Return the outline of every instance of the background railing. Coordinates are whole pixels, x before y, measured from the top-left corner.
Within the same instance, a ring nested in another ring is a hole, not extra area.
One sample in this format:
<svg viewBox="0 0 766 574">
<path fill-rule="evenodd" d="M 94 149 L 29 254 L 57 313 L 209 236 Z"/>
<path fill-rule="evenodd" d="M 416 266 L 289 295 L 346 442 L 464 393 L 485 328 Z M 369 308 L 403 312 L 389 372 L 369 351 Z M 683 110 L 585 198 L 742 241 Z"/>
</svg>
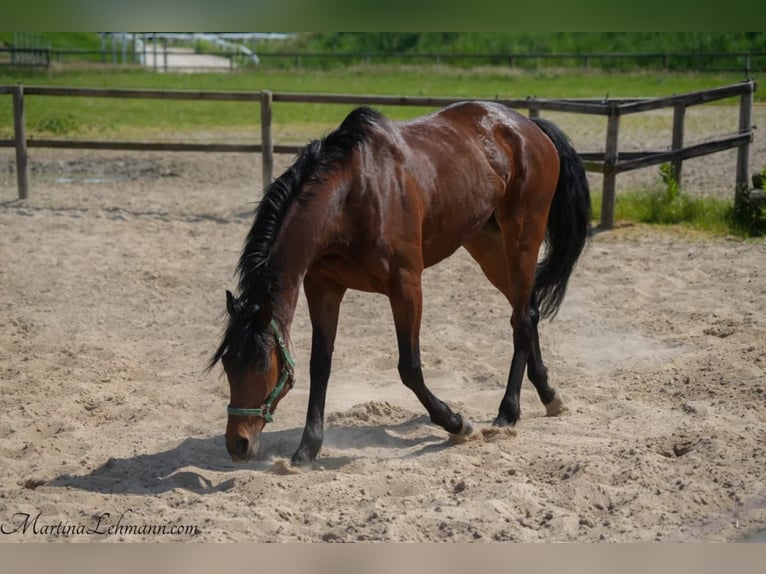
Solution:
<svg viewBox="0 0 766 574">
<path fill-rule="evenodd" d="M 335 65 L 366 64 L 436 64 L 472 66 L 482 65 L 530 69 L 550 67 L 569 67 L 603 69 L 636 69 L 676 71 L 727 72 L 742 73 L 746 76 L 766 70 L 766 52 L 637 52 L 515 53 L 401 53 L 277 52 L 262 52 L 246 54 L 239 50 L 221 49 L 214 51 L 190 51 L 186 57 L 204 59 L 213 55 L 227 60 L 229 65 L 223 67 L 232 70 L 248 66 L 271 67 L 331 67 Z M 150 68 L 160 71 L 190 67 L 198 69 L 206 67 L 204 63 L 176 66 L 169 62 L 168 55 L 174 51 L 174 45 L 162 39 L 151 42 L 125 43 L 100 49 L 53 49 L 48 46 L 20 46 L 0 48 L 0 64 L 18 66 L 46 66 L 53 62 L 89 61 L 118 65 L 146 65 L 146 61 L 152 61 Z"/>
<path fill-rule="evenodd" d="M 0 140 L 0 147 L 15 147 L 19 199 L 27 199 L 29 187 L 27 161 L 29 147 L 116 150 L 221 152 L 253 152 L 262 154 L 263 186 L 268 185 L 273 179 L 274 153 L 298 153 L 303 146 L 275 144 L 272 135 L 272 104 L 276 102 L 439 107 L 462 101 L 467 98 L 289 93 L 265 91 L 254 92 L 117 89 L 23 86 L 0 86 L 0 95 L 9 94 L 13 97 L 14 139 Z M 613 227 L 614 215 L 616 178 L 619 173 L 668 162 L 672 163 L 675 180 L 681 184 L 684 160 L 718 152 L 736 147 L 738 151 L 734 186 L 736 202 L 748 184 L 750 145 L 753 138 L 752 113 L 755 81 L 744 82 L 676 96 L 655 98 L 585 99 L 497 99 L 491 100 L 514 108 L 527 110 L 530 116 L 539 116 L 543 110 L 607 116 L 604 151 L 581 153 L 586 170 L 603 174 L 601 228 Z M 103 141 L 27 138 L 24 112 L 25 98 L 30 96 L 126 98 L 254 102 L 260 103 L 261 121 L 261 144 L 143 142 L 133 141 Z M 674 111 L 671 150 L 619 153 L 619 129 L 621 116 L 671 107 Z M 734 135 L 720 136 L 701 144 L 683 146 L 686 107 L 739 96 L 739 121 Z"/>
</svg>

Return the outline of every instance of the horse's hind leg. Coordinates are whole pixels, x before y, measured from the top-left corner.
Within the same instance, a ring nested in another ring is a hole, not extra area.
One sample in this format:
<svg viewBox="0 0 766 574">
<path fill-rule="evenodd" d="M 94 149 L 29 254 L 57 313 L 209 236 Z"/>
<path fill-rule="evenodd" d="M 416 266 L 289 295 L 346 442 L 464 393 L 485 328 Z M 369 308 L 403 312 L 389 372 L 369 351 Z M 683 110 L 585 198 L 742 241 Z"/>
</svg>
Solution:
<svg viewBox="0 0 766 574">
<path fill-rule="evenodd" d="M 459 414 L 455 413 L 429 390 L 425 384 L 420 360 L 419 333 L 422 315 L 422 295 L 420 271 L 399 271 L 393 280 L 389 296 L 394 318 L 399 354 L 398 370 L 403 383 L 412 390 L 429 413 L 430 420 L 452 434 L 467 435 L 471 433 L 471 425 Z"/>
<path fill-rule="evenodd" d="M 490 282 L 511 302 L 511 286 L 502 235 L 496 221 L 492 218 L 479 233 L 463 245 L 471 256 L 475 259 Z M 530 298 L 529 319 L 524 330 L 526 333 L 520 346 L 515 336 L 515 350 L 522 346 L 528 348 L 526 361 L 528 377 L 535 387 L 548 415 L 557 414 L 564 408 L 555 390 L 549 386 L 547 372 L 543 362 L 539 343 L 538 328 L 539 314 L 534 292 Z M 523 358 L 514 353 L 516 360 L 516 368 L 512 367 L 509 376 L 509 388 L 513 388 L 513 393 L 507 394 L 501 412 L 506 411 L 505 421 L 495 421 L 499 424 L 514 424 L 520 415 L 519 399 L 522 376 L 513 377 L 514 370 L 524 369 L 519 366 Z"/>
<path fill-rule="evenodd" d="M 518 208 L 512 215 L 500 221 L 508 273 L 508 290 L 507 295 L 512 307 L 511 325 L 513 332 L 513 342 L 514 350 L 505 394 L 500 405 L 498 415 L 494 422 L 496 426 L 514 425 L 520 417 L 520 392 L 524 374 L 532 351 L 535 328 L 530 306 L 533 290 L 538 251 L 544 236 L 544 226 L 541 233 L 533 223 L 523 224 L 524 215 Z"/>
<path fill-rule="evenodd" d="M 539 315 L 539 309 L 537 299 L 533 291 L 530 306 L 531 329 L 530 338 L 531 345 L 527 371 L 528 377 L 535 387 L 542 402 L 545 407 L 548 416 L 554 416 L 560 414 L 566 410 L 563 402 L 555 389 L 548 384 L 548 378 L 547 369 L 544 365 L 540 348 L 538 331 Z"/>
</svg>

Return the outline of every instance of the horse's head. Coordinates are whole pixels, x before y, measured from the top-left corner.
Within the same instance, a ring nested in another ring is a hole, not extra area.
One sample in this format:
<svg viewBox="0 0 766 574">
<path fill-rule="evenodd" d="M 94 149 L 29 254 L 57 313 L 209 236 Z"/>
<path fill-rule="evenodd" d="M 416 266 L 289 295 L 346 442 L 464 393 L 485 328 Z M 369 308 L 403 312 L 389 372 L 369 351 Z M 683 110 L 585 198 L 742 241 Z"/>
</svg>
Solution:
<svg viewBox="0 0 766 574">
<path fill-rule="evenodd" d="M 271 305 L 267 303 L 256 304 L 239 300 L 227 291 L 227 308 L 229 315 L 229 326 L 215 359 L 220 358 L 227 376 L 230 388 L 230 400 L 226 433 L 226 447 L 234 461 L 243 461 L 249 459 L 257 452 L 260 434 L 266 423 L 271 422 L 277 405 L 292 387 L 294 380 L 294 364 L 280 326 L 273 316 Z"/>
</svg>

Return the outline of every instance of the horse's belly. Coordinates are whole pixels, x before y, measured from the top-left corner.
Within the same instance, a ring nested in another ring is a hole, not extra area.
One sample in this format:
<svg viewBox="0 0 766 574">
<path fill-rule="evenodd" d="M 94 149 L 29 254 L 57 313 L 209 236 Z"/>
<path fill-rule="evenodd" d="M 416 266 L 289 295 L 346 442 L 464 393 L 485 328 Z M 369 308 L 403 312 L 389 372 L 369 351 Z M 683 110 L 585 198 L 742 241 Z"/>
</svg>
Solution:
<svg viewBox="0 0 766 574">
<path fill-rule="evenodd" d="M 450 256 L 481 229 L 494 213 L 495 207 L 489 197 L 486 201 L 478 202 L 473 205 L 441 212 L 434 212 L 423 228 L 422 247 L 424 266 L 429 267 Z"/>
<path fill-rule="evenodd" d="M 388 263 L 382 260 L 376 262 L 372 261 L 358 261 L 338 255 L 325 255 L 311 265 L 308 273 L 316 277 L 333 281 L 347 288 L 361 291 L 379 293 L 387 293 L 389 289 L 389 282 Z"/>
</svg>

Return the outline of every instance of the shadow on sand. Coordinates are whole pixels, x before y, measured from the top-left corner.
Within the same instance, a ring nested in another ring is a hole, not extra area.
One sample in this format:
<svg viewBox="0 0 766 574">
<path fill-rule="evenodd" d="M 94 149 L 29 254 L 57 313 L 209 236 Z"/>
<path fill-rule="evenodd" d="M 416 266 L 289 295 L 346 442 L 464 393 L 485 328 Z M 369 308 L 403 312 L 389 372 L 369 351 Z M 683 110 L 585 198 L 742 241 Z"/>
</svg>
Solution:
<svg viewBox="0 0 766 574">
<path fill-rule="evenodd" d="M 90 473 L 82 475 L 63 474 L 47 482 L 46 486 L 78 489 L 106 494 L 127 494 L 152 495 L 180 488 L 200 494 L 226 491 L 234 486 L 235 478 L 225 476 L 217 482 L 205 476 L 206 471 L 225 473 L 242 470 L 271 472 L 274 458 L 289 458 L 299 443 L 302 432 L 302 427 L 263 433 L 257 458 L 247 463 L 233 463 L 227 455 L 223 436 L 186 439 L 172 449 L 150 454 L 139 454 L 126 458 L 111 458 Z M 428 424 L 428 417 L 418 417 L 396 425 L 337 427 L 327 429 L 325 433 L 324 449 L 335 451 L 333 456 L 321 456 L 314 464 L 313 469 L 336 470 L 360 457 L 359 448 L 400 449 L 393 457 L 413 457 L 447 448 L 450 444 L 444 434 L 410 437 L 398 435 Z M 347 455 L 336 452 L 349 450 Z"/>
</svg>

